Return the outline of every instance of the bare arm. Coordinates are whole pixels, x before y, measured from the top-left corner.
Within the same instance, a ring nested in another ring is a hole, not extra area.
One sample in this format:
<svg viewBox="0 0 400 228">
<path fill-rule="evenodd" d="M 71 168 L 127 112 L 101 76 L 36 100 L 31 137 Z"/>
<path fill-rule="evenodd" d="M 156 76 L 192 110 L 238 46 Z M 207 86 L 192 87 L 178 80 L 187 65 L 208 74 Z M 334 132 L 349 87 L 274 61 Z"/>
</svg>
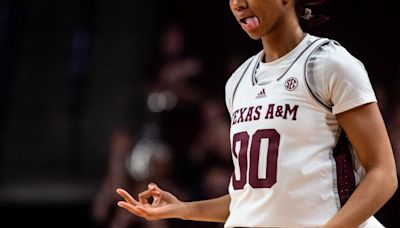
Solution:
<svg viewBox="0 0 400 228">
<path fill-rule="evenodd" d="M 221 197 L 213 199 L 186 203 L 189 210 L 189 212 L 184 219 L 189 220 L 199 221 L 216 222 L 225 222 L 229 215 L 230 196 L 228 194 Z"/>
<path fill-rule="evenodd" d="M 226 195 L 218 198 L 208 200 L 189 202 L 183 202 L 177 199 L 175 196 L 168 192 L 162 190 L 154 184 L 150 184 L 147 190 L 139 194 L 139 201 L 135 200 L 129 193 L 122 189 L 117 189 L 117 193 L 123 197 L 125 201 L 118 202 L 118 206 L 119 206 L 138 216 L 142 217 L 148 220 L 154 220 L 172 218 L 188 220 L 214 222 L 225 222 L 229 214 L 230 195 Z M 148 203 L 148 199 L 153 198 L 152 204 Z"/>
<path fill-rule="evenodd" d="M 385 125 L 378 107 L 376 103 L 371 103 L 353 109 L 337 115 L 337 119 L 346 133 L 360 160 L 366 171 L 366 175 L 344 206 L 324 227 L 357 227 L 381 208 L 392 196 L 397 188 L 397 177 L 393 153 Z"/>
</svg>

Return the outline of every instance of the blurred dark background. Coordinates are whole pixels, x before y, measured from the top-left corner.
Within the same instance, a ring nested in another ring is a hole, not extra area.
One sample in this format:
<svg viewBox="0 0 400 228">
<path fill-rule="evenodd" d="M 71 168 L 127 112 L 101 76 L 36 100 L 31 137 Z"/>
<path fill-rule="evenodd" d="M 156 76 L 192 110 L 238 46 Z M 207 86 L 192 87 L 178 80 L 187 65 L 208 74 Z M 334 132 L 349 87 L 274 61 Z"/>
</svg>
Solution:
<svg viewBox="0 0 400 228">
<path fill-rule="evenodd" d="M 62 0 L 0 0 L 0 227 L 221 227 L 221 225 L 170 220 L 162 222 L 147 223 L 116 208 L 115 187 L 125 187 L 134 193 L 141 191 L 149 181 L 154 181 L 186 200 L 193 200 L 225 194 L 231 167 L 228 136 L 229 121 L 224 104 L 224 85 L 234 68 L 261 48 L 260 42 L 250 40 L 233 18 L 229 9 L 229 1 L 206 0 L 202 1 Z M 400 69 L 398 19 L 394 8 L 371 1 L 328 0 L 317 12 L 328 15 L 331 20 L 317 28 L 304 28 L 308 32 L 337 40 L 365 64 L 378 97 L 398 161 L 400 163 L 400 100 L 399 83 Z M 375 215 L 386 227 L 400 227 L 397 215 L 400 208 L 399 192 Z"/>
</svg>

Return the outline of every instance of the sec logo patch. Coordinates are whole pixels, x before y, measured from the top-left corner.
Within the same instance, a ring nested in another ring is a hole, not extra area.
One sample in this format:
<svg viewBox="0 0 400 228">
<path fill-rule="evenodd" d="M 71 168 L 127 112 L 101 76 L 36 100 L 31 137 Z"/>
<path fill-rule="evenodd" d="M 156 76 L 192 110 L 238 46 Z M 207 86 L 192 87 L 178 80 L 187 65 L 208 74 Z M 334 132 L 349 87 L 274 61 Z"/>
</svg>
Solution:
<svg viewBox="0 0 400 228">
<path fill-rule="evenodd" d="M 292 77 L 291 77 L 287 79 L 285 83 L 285 87 L 288 91 L 292 91 L 296 89 L 298 85 L 298 80 L 296 78 Z"/>
</svg>

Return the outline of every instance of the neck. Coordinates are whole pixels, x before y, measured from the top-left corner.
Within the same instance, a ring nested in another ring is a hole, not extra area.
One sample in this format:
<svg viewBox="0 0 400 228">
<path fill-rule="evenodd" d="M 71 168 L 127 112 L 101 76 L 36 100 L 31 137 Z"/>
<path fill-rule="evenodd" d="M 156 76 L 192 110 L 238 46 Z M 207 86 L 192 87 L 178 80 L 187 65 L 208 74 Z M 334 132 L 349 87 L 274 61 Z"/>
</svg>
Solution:
<svg viewBox="0 0 400 228">
<path fill-rule="evenodd" d="M 298 23 L 297 23 L 286 26 L 276 26 L 283 29 L 273 29 L 270 33 L 266 35 L 261 38 L 263 46 L 264 52 L 264 62 L 270 62 L 275 60 L 283 56 L 289 52 L 297 46 L 301 42 L 305 35 Z"/>
</svg>

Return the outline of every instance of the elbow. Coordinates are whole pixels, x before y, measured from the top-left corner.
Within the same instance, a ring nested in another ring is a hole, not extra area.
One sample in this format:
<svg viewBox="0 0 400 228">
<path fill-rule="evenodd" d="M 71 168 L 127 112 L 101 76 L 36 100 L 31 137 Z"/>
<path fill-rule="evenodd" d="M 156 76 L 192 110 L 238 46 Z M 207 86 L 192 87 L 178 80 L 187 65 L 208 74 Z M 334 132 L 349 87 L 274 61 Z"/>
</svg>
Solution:
<svg viewBox="0 0 400 228">
<path fill-rule="evenodd" d="M 390 197 L 393 196 L 396 191 L 398 188 L 398 179 L 396 169 L 389 166 L 383 167 L 381 166 L 380 168 L 374 169 L 375 175 L 376 184 L 387 194 L 384 194 Z M 372 170 L 373 169 L 369 170 L 372 171 Z"/>
<path fill-rule="evenodd" d="M 398 179 L 396 169 L 392 170 L 388 171 L 390 172 L 385 172 L 386 173 L 385 176 L 387 189 L 392 193 L 392 196 L 395 193 L 398 188 Z M 389 175 L 387 174 L 389 173 Z"/>
<path fill-rule="evenodd" d="M 391 197 L 389 198 L 393 197 L 393 196 L 396 192 L 398 188 L 398 182 L 397 173 L 393 179 L 392 184 L 390 185 L 392 192 Z"/>
<path fill-rule="evenodd" d="M 398 189 L 398 183 L 397 172 L 394 176 L 393 182 L 393 186 L 394 192 Z"/>
<path fill-rule="evenodd" d="M 394 166 L 391 173 L 392 175 L 391 174 L 392 183 L 394 191 L 396 191 L 398 188 L 398 179 L 396 165 L 394 165 Z"/>
</svg>

